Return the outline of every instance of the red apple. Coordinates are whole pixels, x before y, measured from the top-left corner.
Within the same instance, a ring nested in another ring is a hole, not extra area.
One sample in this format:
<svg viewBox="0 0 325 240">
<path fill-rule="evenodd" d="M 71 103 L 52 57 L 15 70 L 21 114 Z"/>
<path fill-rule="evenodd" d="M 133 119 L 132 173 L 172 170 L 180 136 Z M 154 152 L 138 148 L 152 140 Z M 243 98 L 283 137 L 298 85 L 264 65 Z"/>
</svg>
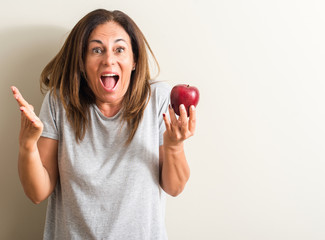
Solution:
<svg viewBox="0 0 325 240">
<path fill-rule="evenodd" d="M 185 84 L 180 84 L 173 87 L 170 95 L 171 105 L 177 115 L 180 116 L 179 107 L 183 103 L 187 111 L 187 115 L 189 116 L 189 107 L 192 105 L 197 106 L 199 99 L 199 92 L 197 88 L 196 87 Z"/>
</svg>

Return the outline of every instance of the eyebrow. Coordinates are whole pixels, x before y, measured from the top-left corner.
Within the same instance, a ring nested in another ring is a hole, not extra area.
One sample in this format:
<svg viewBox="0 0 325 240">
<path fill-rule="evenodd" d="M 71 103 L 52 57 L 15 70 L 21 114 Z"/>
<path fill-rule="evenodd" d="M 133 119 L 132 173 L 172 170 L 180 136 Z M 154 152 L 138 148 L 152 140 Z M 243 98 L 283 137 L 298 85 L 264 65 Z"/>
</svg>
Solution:
<svg viewBox="0 0 325 240">
<path fill-rule="evenodd" d="M 100 40 L 94 39 L 95 40 L 90 40 L 89 43 L 94 42 L 101 44 L 102 44 L 104 43 Z M 120 41 L 122 41 L 126 42 L 124 39 L 120 38 L 118 39 L 117 39 L 113 42 L 116 43 Z"/>
</svg>

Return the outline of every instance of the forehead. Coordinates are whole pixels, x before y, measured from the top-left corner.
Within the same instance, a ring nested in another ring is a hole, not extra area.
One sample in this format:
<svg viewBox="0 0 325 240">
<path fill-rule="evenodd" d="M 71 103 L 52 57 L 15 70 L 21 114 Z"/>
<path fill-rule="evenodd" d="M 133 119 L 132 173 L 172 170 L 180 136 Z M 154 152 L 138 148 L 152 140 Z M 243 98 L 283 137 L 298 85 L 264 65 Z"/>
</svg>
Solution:
<svg viewBox="0 0 325 240">
<path fill-rule="evenodd" d="M 112 21 L 102 24 L 98 25 L 92 32 L 88 40 L 89 41 L 97 39 L 102 40 L 110 40 L 123 39 L 129 43 L 130 43 L 130 38 L 128 34 L 121 25 L 113 21 Z"/>
</svg>

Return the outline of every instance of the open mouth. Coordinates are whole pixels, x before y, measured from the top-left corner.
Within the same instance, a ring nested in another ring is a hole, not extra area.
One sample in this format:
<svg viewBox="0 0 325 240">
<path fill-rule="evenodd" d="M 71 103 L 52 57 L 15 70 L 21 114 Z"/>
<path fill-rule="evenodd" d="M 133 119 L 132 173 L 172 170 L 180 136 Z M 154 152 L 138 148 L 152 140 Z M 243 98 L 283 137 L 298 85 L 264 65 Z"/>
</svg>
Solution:
<svg viewBox="0 0 325 240">
<path fill-rule="evenodd" d="M 115 88 L 117 84 L 119 79 L 119 75 L 111 73 L 109 74 L 105 74 L 101 75 L 101 77 L 100 78 L 103 85 L 106 89 L 110 90 L 114 90 L 114 88 Z"/>
</svg>

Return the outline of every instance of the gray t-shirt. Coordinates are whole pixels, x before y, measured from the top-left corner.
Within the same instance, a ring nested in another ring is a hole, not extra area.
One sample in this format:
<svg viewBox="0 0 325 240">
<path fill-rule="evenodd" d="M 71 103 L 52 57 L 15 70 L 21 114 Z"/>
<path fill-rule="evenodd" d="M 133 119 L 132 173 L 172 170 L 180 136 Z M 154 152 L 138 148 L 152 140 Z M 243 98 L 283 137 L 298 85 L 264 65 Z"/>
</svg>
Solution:
<svg viewBox="0 0 325 240">
<path fill-rule="evenodd" d="M 74 132 L 66 117 L 66 113 L 61 102 L 57 100 L 48 92 L 45 97 L 40 113 L 40 118 L 45 126 L 41 136 L 58 140 L 58 155 L 59 179 L 56 188 L 49 198 L 44 235 L 44 239 L 78 239 L 147 240 L 167 240 L 165 225 L 165 193 L 159 185 L 159 146 L 163 144 L 163 133 L 165 129 L 162 114 L 168 112 L 170 87 L 165 83 L 158 82 L 151 85 L 152 94 L 134 138 L 128 147 L 123 146 L 128 135 L 125 123 L 121 129 L 121 112 L 110 118 L 105 117 L 94 103 L 90 108 L 91 122 L 84 139 L 80 143 L 76 142 Z"/>
</svg>

